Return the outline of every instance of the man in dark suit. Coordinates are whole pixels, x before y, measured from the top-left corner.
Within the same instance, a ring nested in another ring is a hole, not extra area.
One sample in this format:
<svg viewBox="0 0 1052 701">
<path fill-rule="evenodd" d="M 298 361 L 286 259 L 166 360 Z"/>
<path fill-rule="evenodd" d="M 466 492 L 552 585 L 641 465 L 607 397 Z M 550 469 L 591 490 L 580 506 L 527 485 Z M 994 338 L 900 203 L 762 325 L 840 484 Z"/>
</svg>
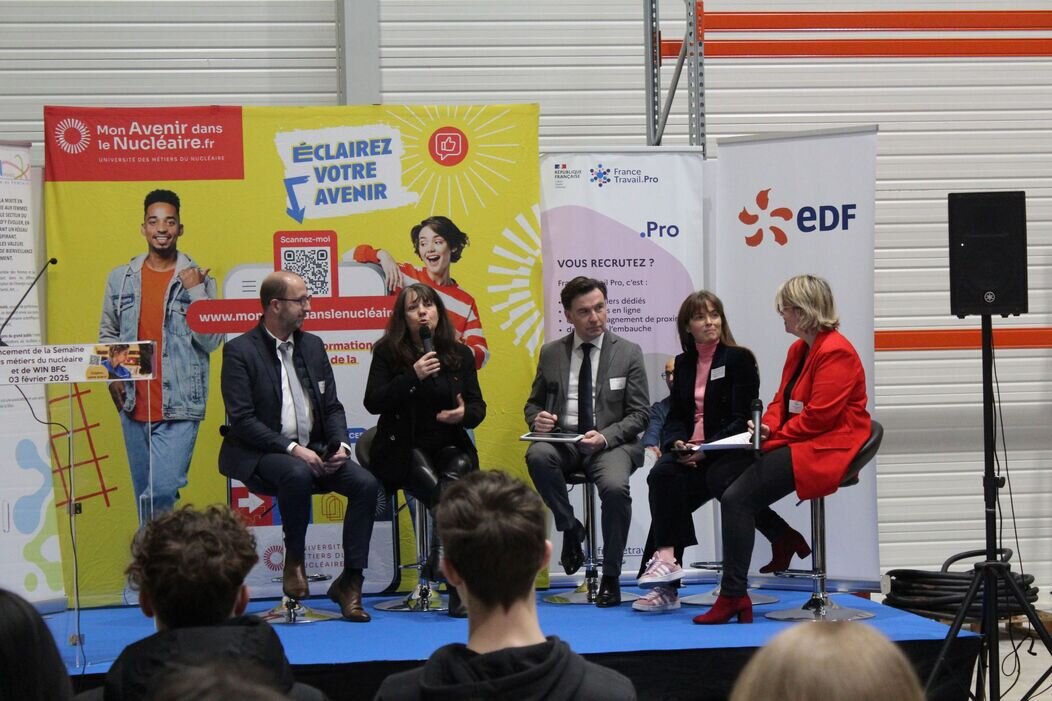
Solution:
<svg viewBox="0 0 1052 701">
<path fill-rule="evenodd" d="M 605 282 L 579 276 L 566 284 L 560 294 L 564 313 L 575 332 L 542 346 L 537 372 L 525 409 L 526 422 L 534 432 L 568 431 L 584 434 L 576 443 L 534 442 L 527 451 L 526 462 L 535 486 L 553 514 L 556 528 L 564 534 L 561 561 L 567 575 L 576 572 L 583 562 L 584 528 L 575 516 L 566 492 L 565 473 L 583 468 L 596 485 L 602 505 L 602 531 L 604 546 L 602 577 L 596 603 L 601 607 L 619 606 L 621 599 L 618 579 L 631 518 L 630 474 L 643 462 L 643 450 L 637 438 L 648 422 L 649 390 L 640 346 L 606 331 L 607 315 Z"/>
<path fill-rule="evenodd" d="M 283 590 L 287 596 L 298 599 L 310 596 L 304 565 L 305 539 L 312 493 L 336 492 L 348 498 L 343 530 L 344 570 L 327 591 L 330 598 L 341 606 L 343 617 L 354 622 L 368 622 L 371 616 L 362 609 L 361 594 L 379 487 L 373 475 L 350 459 L 345 412 L 338 398 L 331 365 L 320 337 L 299 330 L 311 305 L 303 279 L 293 273 L 275 272 L 266 277 L 259 292 L 264 313 L 258 326 L 224 346 L 221 389 L 230 426 L 219 453 L 219 469 L 224 475 L 240 480 L 253 492 L 276 496 L 282 516 L 285 544 Z"/>
</svg>

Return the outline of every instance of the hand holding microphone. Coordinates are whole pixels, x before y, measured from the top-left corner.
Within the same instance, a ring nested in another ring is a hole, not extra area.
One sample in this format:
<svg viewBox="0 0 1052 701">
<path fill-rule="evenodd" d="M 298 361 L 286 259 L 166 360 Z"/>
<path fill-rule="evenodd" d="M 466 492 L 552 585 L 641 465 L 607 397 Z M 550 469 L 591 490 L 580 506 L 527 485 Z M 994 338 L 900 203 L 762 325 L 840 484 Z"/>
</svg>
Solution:
<svg viewBox="0 0 1052 701">
<path fill-rule="evenodd" d="M 763 403 L 759 398 L 755 398 L 752 402 L 751 407 L 751 420 L 749 424 L 752 430 L 752 449 L 758 453 L 761 449 L 762 430 L 761 422 L 763 407 Z"/>
<path fill-rule="evenodd" d="M 421 326 L 419 333 L 420 338 L 424 351 L 424 355 L 414 363 L 413 368 L 419 380 L 423 381 L 428 378 L 437 375 L 440 369 L 440 362 L 434 348 L 431 331 L 427 326 Z"/>
<path fill-rule="evenodd" d="M 538 413 L 534 421 L 533 431 L 544 433 L 553 431 L 557 425 L 558 417 L 555 412 L 559 402 L 559 387 L 558 383 L 554 381 L 549 381 L 546 387 L 546 394 L 545 409 Z"/>
</svg>

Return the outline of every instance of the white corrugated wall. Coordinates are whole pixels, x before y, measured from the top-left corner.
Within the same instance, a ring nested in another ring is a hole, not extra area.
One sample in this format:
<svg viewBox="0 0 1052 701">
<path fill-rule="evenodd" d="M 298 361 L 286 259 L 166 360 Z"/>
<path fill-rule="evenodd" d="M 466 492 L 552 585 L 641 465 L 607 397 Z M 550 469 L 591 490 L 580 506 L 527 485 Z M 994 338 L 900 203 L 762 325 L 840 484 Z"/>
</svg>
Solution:
<svg viewBox="0 0 1052 701">
<path fill-rule="evenodd" d="M 742 134 L 877 123 L 879 127 L 876 252 L 876 328 L 977 327 L 977 320 L 959 321 L 949 316 L 945 195 L 952 190 L 1023 189 L 1028 193 L 1030 315 L 994 322 L 995 329 L 1007 326 L 1049 327 L 1052 222 L 1052 57 L 1015 59 L 710 59 L 705 65 L 708 147 L 717 156 L 717 138 Z M 339 97 L 337 10 L 333 0 L 120 2 L 109 0 L 46 2 L 0 2 L 0 138 L 40 141 L 42 104 L 337 104 Z M 542 147 L 645 144 L 643 37 L 643 3 L 639 0 L 353 0 L 379 4 L 379 75 L 384 102 L 540 102 Z M 950 554 L 982 544 L 980 367 L 977 351 L 878 352 L 875 406 L 887 429 L 878 478 L 882 567 L 934 567 Z M 1040 349 L 998 351 L 1000 391 L 1022 553 L 1041 584 L 1052 581 L 1052 510 L 1047 507 L 1052 457 L 1052 352 Z M 769 2 L 709 0 L 707 11 L 993 10 L 1052 9 L 1050 2 L 858 2 Z M 665 37 L 681 35 L 683 4 L 677 1 L 661 4 Z M 682 98 L 673 111 L 665 143 L 686 143 L 686 116 Z"/>
</svg>

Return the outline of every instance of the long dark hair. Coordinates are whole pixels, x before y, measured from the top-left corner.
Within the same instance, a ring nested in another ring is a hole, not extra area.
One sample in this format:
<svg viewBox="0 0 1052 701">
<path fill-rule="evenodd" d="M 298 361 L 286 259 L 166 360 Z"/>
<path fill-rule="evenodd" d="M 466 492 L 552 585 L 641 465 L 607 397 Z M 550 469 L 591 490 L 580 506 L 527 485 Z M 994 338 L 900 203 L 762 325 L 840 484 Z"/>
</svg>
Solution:
<svg viewBox="0 0 1052 701">
<path fill-rule="evenodd" d="M 404 366 L 411 367 L 420 356 L 420 351 L 414 344 L 407 321 L 405 308 L 407 299 L 410 295 L 421 301 L 428 301 L 435 306 L 437 314 L 437 324 L 432 333 L 434 348 L 442 365 L 449 369 L 458 369 L 460 362 L 454 330 L 448 318 L 445 306 L 436 290 L 424 284 L 416 283 L 402 289 L 395 300 L 392 311 L 383 336 L 377 341 L 376 346 L 386 349 Z"/>
<path fill-rule="evenodd" d="M 0 589 L 0 699 L 15 699 L 31 701 L 64 701 L 73 697 L 70 680 L 54 639 L 36 609 L 16 594 Z"/>
<path fill-rule="evenodd" d="M 714 294 L 706 290 L 699 290 L 687 296 L 682 303 L 677 316 L 677 330 L 683 351 L 690 353 L 695 351 L 695 343 L 694 338 L 689 329 L 689 324 L 692 318 L 698 313 L 706 310 L 709 305 L 717 312 L 721 320 L 721 329 L 720 342 L 726 346 L 733 347 L 737 345 L 726 318 L 722 301 Z"/>
</svg>

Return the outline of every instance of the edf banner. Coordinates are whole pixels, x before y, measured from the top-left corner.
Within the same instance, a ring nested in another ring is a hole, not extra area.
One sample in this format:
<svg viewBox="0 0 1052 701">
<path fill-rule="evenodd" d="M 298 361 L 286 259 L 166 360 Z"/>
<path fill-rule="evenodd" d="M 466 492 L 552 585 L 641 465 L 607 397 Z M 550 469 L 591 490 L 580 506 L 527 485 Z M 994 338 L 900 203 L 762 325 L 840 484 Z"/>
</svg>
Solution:
<svg viewBox="0 0 1052 701">
<path fill-rule="evenodd" d="M 879 413 L 874 412 L 874 271 L 874 211 L 877 132 L 875 126 L 856 129 L 721 140 L 718 147 L 717 224 L 713 237 L 715 290 L 723 299 L 738 342 L 753 349 L 760 366 L 762 401 L 770 402 L 778 386 L 788 347 L 797 339 L 786 332 L 775 308 L 775 292 L 784 281 L 800 273 L 824 277 L 831 285 L 841 323 L 840 330 L 856 348 L 866 371 L 870 413 L 879 420 Z M 831 575 L 874 580 L 879 577 L 875 466 L 862 471 L 860 484 L 826 499 L 827 537 Z M 809 510 L 795 507 L 796 497 L 793 493 L 773 507 L 802 532 L 808 532 Z M 769 553 L 765 540 L 758 538 L 753 564 L 765 562 Z"/>
<path fill-rule="evenodd" d="M 540 333 L 540 321 L 523 326 L 521 309 L 542 307 L 537 135 L 539 109 L 534 105 L 462 106 L 83 108 L 45 108 L 46 166 L 45 200 L 48 252 L 63 261 L 49 278 L 49 343 L 112 343 L 139 312 L 139 284 L 146 295 L 148 272 L 141 263 L 150 245 L 176 245 L 194 293 L 172 301 L 165 317 L 157 367 L 169 369 L 151 396 L 160 409 L 196 424 L 175 438 L 175 449 L 191 456 L 178 502 L 200 505 L 228 501 L 251 521 L 274 532 L 269 541 L 261 534 L 261 583 L 282 570 L 280 517 L 270 500 L 220 478 L 217 459 L 224 408 L 219 386 L 223 342 L 257 325 L 260 281 L 279 268 L 301 274 L 313 299 L 304 328 L 323 336 L 347 416 L 349 444 L 377 421 L 361 405 L 373 347 L 387 323 L 396 290 L 416 280 L 438 289 L 459 338 L 472 349 L 489 413 L 475 434 L 482 467 L 525 472 L 518 436 L 535 361 L 530 340 Z M 99 384 L 80 386 L 72 405 L 62 396 L 52 395 L 51 414 L 72 417 L 77 431 L 73 466 L 52 455 L 58 477 L 75 469 L 82 512 L 77 521 L 82 593 L 86 604 L 107 604 L 120 597 L 129 542 L 141 518 L 166 507 L 155 489 L 165 477 L 151 467 L 152 497 L 143 497 L 137 484 L 136 453 L 119 398 Z M 345 501 L 332 495 L 318 495 L 313 502 L 313 523 L 331 525 L 331 538 L 317 524 L 309 530 L 307 570 L 337 570 L 343 565 L 339 538 Z M 413 229 L 430 219 L 450 222 L 462 244 L 457 255 L 426 247 Z M 145 204 L 148 193 L 167 190 L 179 197 L 178 215 L 169 223 L 153 222 Z M 374 548 L 369 570 L 393 572 L 397 564 Z"/>
</svg>

